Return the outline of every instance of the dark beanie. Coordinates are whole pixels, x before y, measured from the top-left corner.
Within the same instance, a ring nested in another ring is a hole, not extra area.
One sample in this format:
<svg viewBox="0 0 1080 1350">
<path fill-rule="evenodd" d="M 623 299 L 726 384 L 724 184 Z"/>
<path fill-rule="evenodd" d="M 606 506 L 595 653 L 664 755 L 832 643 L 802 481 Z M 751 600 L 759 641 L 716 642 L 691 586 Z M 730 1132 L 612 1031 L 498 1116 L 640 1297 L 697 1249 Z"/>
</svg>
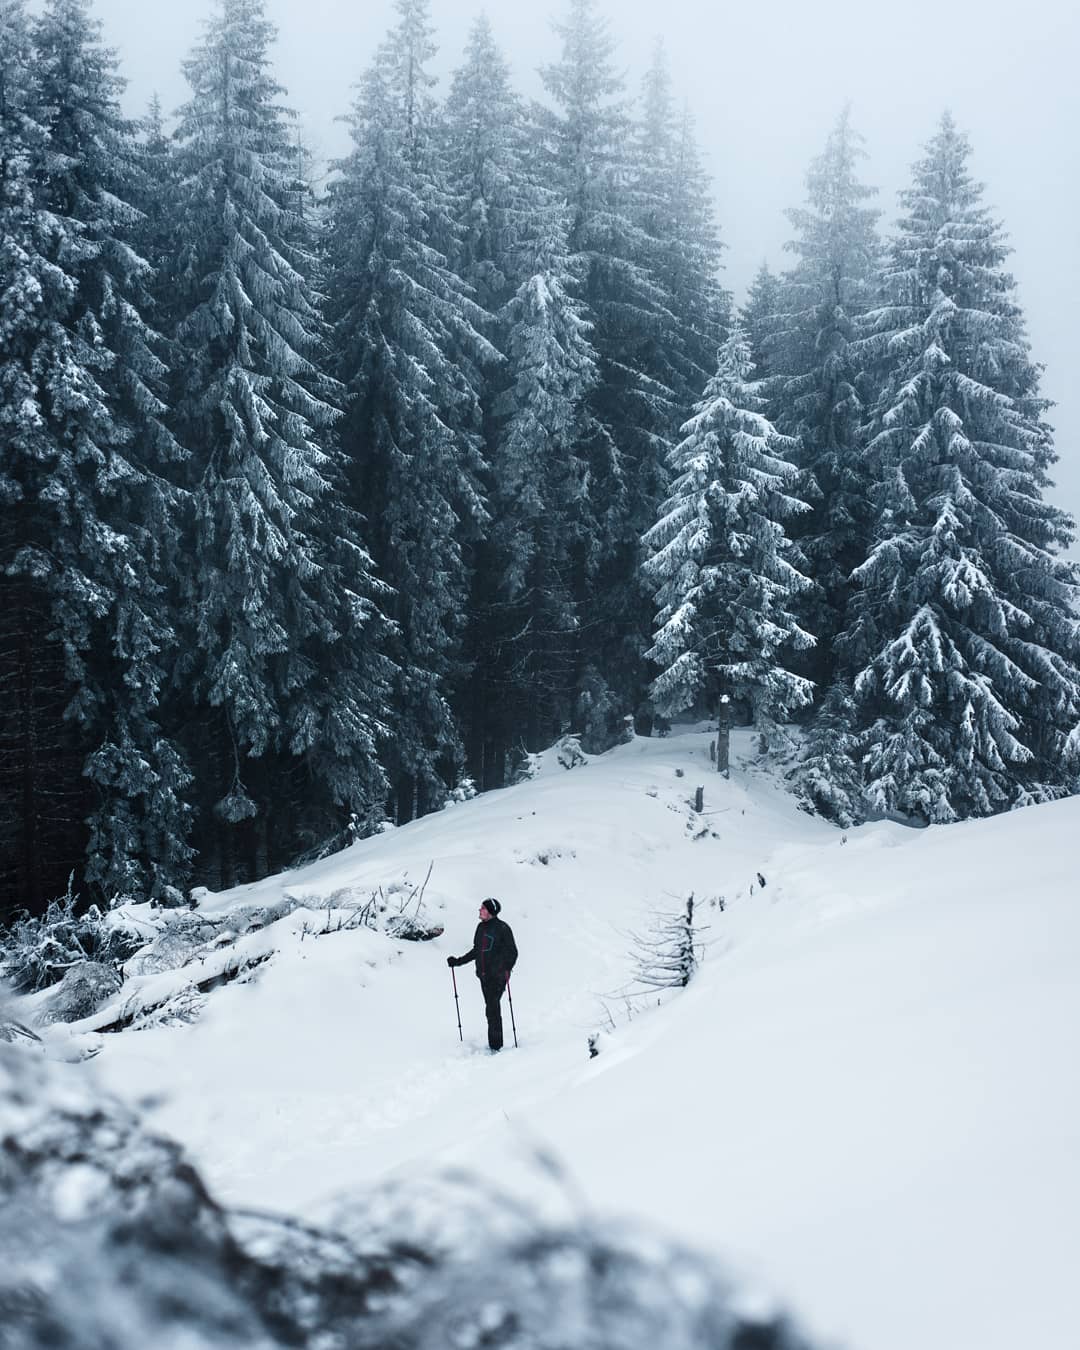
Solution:
<svg viewBox="0 0 1080 1350">
<path fill-rule="evenodd" d="M 483 905 L 493 917 L 497 916 L 501 909 L 500 903 L 497 899 L 489 897 L 482 902 Z"/>
</svg>

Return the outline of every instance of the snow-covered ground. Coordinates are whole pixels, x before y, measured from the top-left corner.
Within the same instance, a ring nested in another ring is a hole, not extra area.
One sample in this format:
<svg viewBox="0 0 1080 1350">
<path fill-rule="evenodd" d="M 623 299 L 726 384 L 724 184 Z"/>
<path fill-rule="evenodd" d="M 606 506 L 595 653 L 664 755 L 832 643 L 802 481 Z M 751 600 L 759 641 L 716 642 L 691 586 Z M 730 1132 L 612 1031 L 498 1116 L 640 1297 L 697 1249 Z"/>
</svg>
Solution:
<svg viewBox="0 0 1080 1350">
<path fill-rule="evenodd" d="M 107 1036 L 90 1069 L 126 1098 L 148 1104 L 154 1125 L 184 1142 L 223 1201 L 323 1218 L 358 1188 L 459 1164 L 550 1209 L 586 1207 L 646 1219 L 727 1259 L 791 1303 L 812 1328 L 856 1350 L 1068 1350 L 1080 1335 L 1071 1290 L 1080 1259 L 1080 892 L 1075 862 L 1080 800 L 976 823 L 918 831 L 881 823 L 844 834 L 797 811 L 789 797 L 746 764 L 750 744 L 738 738 L 731 783 L 711 772 L 704 732 L 633 743 L 566 772 L 550 753 L 538 778 L 369 840 L 317 865 L 203 902 L 207 911 L 301 896 L 311 906 L 354 902 L 381 886 L 392 908 L 430 873 L 422 913 L 447 933 L 431 943 L 400 942 L 364 929 L 312 937 L 298 911 L 276 925 L 277 954 L 250 980 L 216 990 L 198 1022 Z M 480 898 L 498 895 L 522 953 L 512 987 L 521 1048 L 487 1056 L 480 996 L 470 969 L 457 972 L 466 1045 L 459 1044 L 447 954 L 468 950 Z M 693 891 L 703 925 L 704 964 L 688 991 L 628 1008 L 633 939 L 657 909 L 675 911 Z M 705 816 L 690 809 L 696 785 L 705 784 Z M 600 1056 L 588 1058 L 587 1037 L 603 1027 Z"/>
</svg>

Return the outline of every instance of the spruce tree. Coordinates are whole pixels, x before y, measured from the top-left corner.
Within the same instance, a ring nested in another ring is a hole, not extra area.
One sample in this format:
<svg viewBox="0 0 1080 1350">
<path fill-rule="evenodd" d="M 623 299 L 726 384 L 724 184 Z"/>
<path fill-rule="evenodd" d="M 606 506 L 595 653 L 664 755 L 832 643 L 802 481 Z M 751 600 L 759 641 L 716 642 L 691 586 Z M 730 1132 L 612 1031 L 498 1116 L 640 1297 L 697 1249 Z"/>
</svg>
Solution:
<svg viewBox="0 0 1080 1350">
<path fill-rule="evenodd" d="M 368 516 L 371 547 L 382 578 L 394 589 L 388 612 L 395 623 L 392 655 L 396 666 L 385 750 L 397 820 L 439 807 L 461 770 L 462 746 L 448 697 L 459 672 L 462 624 L 471 587 L 467 548 L 486 520 L 479 390 L 484 366 L 498 357 L 482 330 L 487 319 L 446 255 L 458 243 L 427 65 L 435 51 L 425 0 L 396 0 L 398 22 L 365 74 L 349 120 L 354 146 L 330 189 L 328 249 L 336 371 L 349 396 L 343 441 L 351 463 L 352 490 Z"/>
<path fill-rule="evenodd" d="M 24 67 L 22 93 L 12 92 L 8 109 L 17 121 L 9 164 L 22 163 L 19 184 L 5 169 L 6 190 L 18 278 L 11 305 L 4 381 L 18 408 L 5 434 L 5 617 L 12 639 L 6 662 L 18 664 L 18 696 L 8 726 L 18 725 L 17 762 L 22 776 L 20 893 L 38 908 L 63 879 L 47 871 L 40 852 L 56 854 L 98 898 L 178 899 L 188 860 L 183 761 L 159 724 L 159 699 L 176 643 L 165 589 L 173 557 L 177 496 L 166 475 L 181 453 L 164 425 L 161 342 L 145 321 L 147 265 L 132 246 L 138 213 L 131 203 L 135 170 L 132 131 L 119 112 L 120 80 L 85 0 L 49 0 L 32 33 L 33 79 Z M 19 6 L 9 6 L 4 25 L 4 49 L 26 51 L 26 29 Z"/>
<path fill-rule="evenodd" d="M 828 688 L 806 729 L 797 762 L 788 776 L 801 808 L 812 814 L 822 815 L 844 829 L 865 819 L 866 806 L 860 768 L 861 742 L 858 734 L 853 695 L 850 683 L 837 676 Z"/>
<path fill-rule="evenodd" d="M 1077 569 L 1059 555 L 1073 535 L 1070 517 L 1043 499 L 1055 453 L 1013 279 L 1003 267 L 1009 251 L 1003 232 L 983 202 L 983 187 L 970 176 L 970 143 L 946 114 L 900 199 L 904 211 L 883 277 L 887 302 L 870 315 L 866 359 L 876 362 L 880 385 L 868 447 L 879 526 L 869 557 L 854 573 L 860 588 L 845 642 L 862 659 L 855 683 L 859 743 L 870 806 L 930 822 L 977 816 L 1075 789 L 1078 780 L 1071 750 L 1080 716 L 1080 629 L 1073 608 L 1078 592 Z"/>
<path fill-rule="evenodd" d="M 711 185 L 701 163 L 689 108 L 677 109 L 668 59 L 662 41 L 658 41 L 642 89 L 640 113 L 635 129 L 634 216 L 645 235 L 649 270 L 664 291 L 664 304 L 646 352 L 646 369 L 672 392 L 670 439 L 685 419 L 713 373 L 724 326 L 729 322 L 730 298 L 719 281 L 721 247 L 711 197 Z"/>
<path fill-rule="evenodd" d="M 582 296 L 596 354 L 597 378 L 589 394 L 586 436 L 581 447 L 597 504 L 601 547 L 595 560 L 583 554 L 576 562 L 575 596 L 589 623 L 582 626 L 576 656 L 577 726 L 597 749 L 615 739 L 624 713 L 636 705 L 645 680 L 644 651 L 648 645 L 649 603 L 640 579 L 641 536 L 654 520 L 668 485 L 667 456 L 679 420 L 678 399 L 664 355 L 653 344 L 657 334 L 674 326 L 666 292 L 653 270 L 653 242 L 638 221 L 633 128 L 625 102 L 622 78 L 614 63 L 614 40 L 594 0 L 571 0 L 565 20 L 554 25 L 563 43 L 559 60 L 540 71 L 553 107 L 541 111 L 538 127 L 545 158 L 545 178 L 563 197 L 570 213 L 569 252 L 582 278 Z"/>
<path fill-rule="evenodd" d="M 524 109 L 511 84 L 509 70 L 484 15 L 471 28 L 461 64 L 453 76 L 442 119 L 449 200 L 458 230 L 450 263 L 489 317 L 487 331 L 504 359 L 507 347 L 506 326 L 495 318 L 510 300 L 519 281 L 520 241 L 529 233 L 541 190 L 528 173 Z M 511 651 L 515 634 L 521 631 L 522 616 L 506 592 L 506 578 L 517 566 L 521 535 L 514 522 L 514 503 L 501 498 L 496 490 L 501 422 L 494 405 L 513 380 L 505 361 L 488 370 L 479 391 L 485 472 L 483 486 L 491 519 L 488 527 L 470 542 L 467 552 L 471 582 L 460 669 L 463 676 L 454 699 L 469 775 L 482 790 L 505 783 L 511 749 L 521 734 L 525 690 L 520 653 Z"/>
<path fill-rule="evenodd" d="M 782 306 L 780 278 L 771 270 L 767 262 L 762 262 L 748 291 L 747 298 L 738 313 L 739 321 L 745 331 L 756 376 L 767 398 L 772 386 L 772 377 L 774 373 L 773 337 L 781 323 L 780 315 Z"/>
<path fill-rule="evenodd" d="M 786 524 L 808 508 L 790 492 L 798 473 L 790 458 L 794 443 L 779 434 L 760 410 L 761 401 L 751 380 L 752 366 L 746 333 L 736 324 L 720 352 L 718 367 L 671 457 L 675 480 L 657 522 L 644 538 L 651 554 L 643 570 L 656 589 L 657 629 L 649 658 L 661 669 L 652 686 L 653 701 L 662 713 L 673 713 L 726 696 L 746 711 L 766 742 L 773 741 L 777 725 L 810 702 L 813 686 L 789 667 L 793 655 L 814 642 L 800 627 L 793 611 L 799 595 L 811 584 L 793 563 Z"/>
<path fill-rule="evenodd" d="M 449 200 L 458 230 L 452 260 L 461 278 L 471 287 L 477 303 L 490 315 L 498 311 L 508 300 L 520 280 L 518 250 L 521 239 L 530 235 L 541 192 L 528 166 L 528 133 L 524 106 L 512 86 L 509 67 L 494 38 L 489 20 L 483 15 L 472 25 L 460 67 L 454 72 L 441 119 Z"/>
<path fill-rule="evenodd" d="M 147 282 L 157 328 L 168 335 L 175 326 L 176 270 L 176 222 L 181 211 L 179 158 L 175 141 L 167 132 L 159 98 L 154 94 L 138 127 L 136 171 L 133 186 L 135 203 L 141 213 L 136 228 L 136 238 L 140 253 L 151 266 Z"/>
<path fill-rule="evenodd" d="M 578 622 L 572 584 L 574 555 L 595 548 L 585 467 L 579 458 L 586 416 L 584 401 L 594 377 L 594 365 L 566 239 L 570 221 L 563 202 L 540 181 L 529 121 L 485 18 L 472 29 L 462 65 L 455 74 L 444 113 L 448 168 L 460 229 L 456 266 L 492 319 L 491 334 L 503 360 L 487 371 L 482 392 L 490 526 L 473 547 L 474 576 L 466 650 L 469 660 L 468 697 L 462 703 L 470 772 L 481 787 L 502 786 L 517 750 L 541 750 L 566 724 L 572 692 L 572 646 Z"/>
<path fill-rule="evenodd" d="M 52 627 L 48 561 L 38 556 L 48 528 L 36 466 L 56 459 L 42 404 L 46 394 L 36 368 L 47 351 L 46 338 L 61 341 L 61 323 L 71 303 L 71 280 L 50 261 L 60 225 L 35 202 L 36 186 L 43 174 L 48 135 L 36 81 L 30 27 L 22 0 L 0 0 L 0 635 L 0 794 L 1 904 L 12 913 L 20 904 L 40 912 L 78 863 L 85 840 L 77 822 L 85 809 L 77 744 L 62 716 L 69 692 L 60 644 L 46 640 Z"/>
<path fill-rule="evenodd" d="M 377 819 L 384 782 L 374 749 L 382 703 L 378 625 L 369 560 L 357 540 L 346 538 L 336 517 L 338 389 L 328 375 L 310 235 L 301 211 L 281 87 L 269 68 L 274 34 L 262 0 L 221 0 L 184 69 L 192 91 L 177 128 L 183 207 L 178 218 L 176 424 L 192 455 L 189 570 L 184 596 L 190 624 L 180 675 L 186 697 L 191 754 L 199 762 L 201 870 L 211 883 L 225 885 L 263 873 L 356 822 Z"/>
<path fill-rule="evenodd" d="M 101 496 L 98 503 L 101 593 L 111 592 L 111 606 L 97 635 L 88 624 L 79 658 L 66 654 L 80 690 L 66 714 L 79 720 L 93 744 L 84 771 L 96 791 L 88 821 L 86 880 L 98 899 L 147 898 L 177 904 L 188 874 L 189 806 L 181 799 L 191 777 L 178 746 L 160 727 L 162 701 L 177 647 L 171 588 L 176 575 L 181 498 L 174 479 L 185 454 L 166 425 L 167 348 L 148 321 L 153 266 L 136 251 L 141 226 L 139 164 L 133 126 L 120 114 L 115 54 L 102 45 L 100 25 L 90 17 L 89 0 L 49 0 L 35 34 L 41 95 L 49 112 L 49 171 L 43 201 L 65 220 L 81 254 L 71 271 L 77 288 L 67 324 L 75 335 L 74 353 L 88 375 L 79 392 L 97 388 L 78 418 L 66 414 L 60 440 L 77 447 L 72 456 Z M 94 549 L 83 532 L 74 545 L 84 576 Z M 65 583 L 84 596 L 84 580 L 76 577 Z"/>
<path fill-rule="evenodd" d="M 845 109 L 807 176 L 807 206 L 788 213 L 796 234 L 787 247 L 798 259 L 779 284 L 778 313 L 767 341 L 769 351 L 771 408 L 779 429 L 798 440 L 799 494 L 813 508 L 796 523 L 793 533 L 816 585 L 803 600 L 803 621 L 817 639 L 810 670 L 823 698 L 837 672 L 836 635 L 846 627 L 852 572 L 866 557 L 872 524 L 866 472 L 861 455 L 868 379 L 857 357 L 860 322 L 873 303 L 880 251 L 875 225 L 880 213 L 868 204 L 876 191 L 859 183 L 856 170 L 866 153 Z"/>
<path fill-rule="evenodd" d="M 506 650 L 523 692 L 523 745 L 530 752 L 541 749 L 562 731 L 570 716 L 573 688 L 575 640 L 581 617 L 574 585 L 581 563 L 596 547 L 595 505 L 590 496 L 587 465 L 580 451 L 590 426 L 587 400 L 596 378 L 589 326 L 576 297 L 563 217 L 549 212 L 530 248 L 531 270 L 503 311 L 509 384 L 496 407 L 499 428 L 493 494 L 501 556 L 505 560 L 498 593 L 507 634 Z"/>
</svg>

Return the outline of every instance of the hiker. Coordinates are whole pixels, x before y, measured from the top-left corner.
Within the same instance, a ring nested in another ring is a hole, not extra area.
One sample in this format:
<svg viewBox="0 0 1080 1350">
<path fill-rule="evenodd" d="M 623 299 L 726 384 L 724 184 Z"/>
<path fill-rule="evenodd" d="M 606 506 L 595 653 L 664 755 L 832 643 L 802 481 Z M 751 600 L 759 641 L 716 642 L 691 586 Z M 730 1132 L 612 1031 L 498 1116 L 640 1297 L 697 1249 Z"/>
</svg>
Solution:
<svg viewBox="0 0 1080 1350">
<path fill-rule="evenodd" d="M 446 958 L 448 966 L 455 967 L 474 961 L 484 999 L 488 1028 L 488 1041 L 491 1051 L 500 1051 L 504 1043 L 500 1002 L 519 953 L 510 926 L 497 917 L 501 909 L 500 902 L 494 898 L 486 898 L 479 906 L 479 920 L 471 950 L 463 956 Z"/>
</svg>

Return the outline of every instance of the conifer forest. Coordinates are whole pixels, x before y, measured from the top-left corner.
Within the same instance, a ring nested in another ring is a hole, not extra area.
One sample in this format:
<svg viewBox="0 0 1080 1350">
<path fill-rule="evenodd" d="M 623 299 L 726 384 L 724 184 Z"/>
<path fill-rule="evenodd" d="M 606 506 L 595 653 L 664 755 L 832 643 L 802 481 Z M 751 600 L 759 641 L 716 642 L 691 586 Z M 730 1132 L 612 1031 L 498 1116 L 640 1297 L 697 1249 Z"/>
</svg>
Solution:
<svg viewBox="0 0 1080 1350">
<path fill-rule="evenodd" d="M 555 0 L 556 58 L 542 70 L 543 100 L 526 99 L 482 16 L 448 81 L 431 76 L 438 39 L 428 0 L 396 0 L 394 23 L 374 52 L 359 53 L 347 153 L 316 175 L 275 70 L 275 33 L 262 0 L 209 0 L 201 39 L 182 60 L 188 101 L 132 120 L 122 107 L 123 73 L 88 0 L 0 0 L 0 922 L 70 892 L 104 907 L 125 899 L 184 904 L 192 887 L 229 888 L 515 780 L 530 755 L 569 735 L 589 754 L 687 717 L 727 716 L 759 733 L 755 742 L 802 805 L 842 826 L 883 815 L 917 825 L 982 817 L 1080 789 L 1080 569 L 1068 556 L 1075 524 L 1053 500 L 1054 436 L 992 191 L 977 180 L 961 112 L 941 111 L 896 206 L 880 201 L 856 114 L 842 107 L 789 212 L 789 250 L 738 305 L 724 283 L 722 226 L 684 93 L 659 44 L 649 69 L 626 73 L 601 0 Z"/>
</svg>

